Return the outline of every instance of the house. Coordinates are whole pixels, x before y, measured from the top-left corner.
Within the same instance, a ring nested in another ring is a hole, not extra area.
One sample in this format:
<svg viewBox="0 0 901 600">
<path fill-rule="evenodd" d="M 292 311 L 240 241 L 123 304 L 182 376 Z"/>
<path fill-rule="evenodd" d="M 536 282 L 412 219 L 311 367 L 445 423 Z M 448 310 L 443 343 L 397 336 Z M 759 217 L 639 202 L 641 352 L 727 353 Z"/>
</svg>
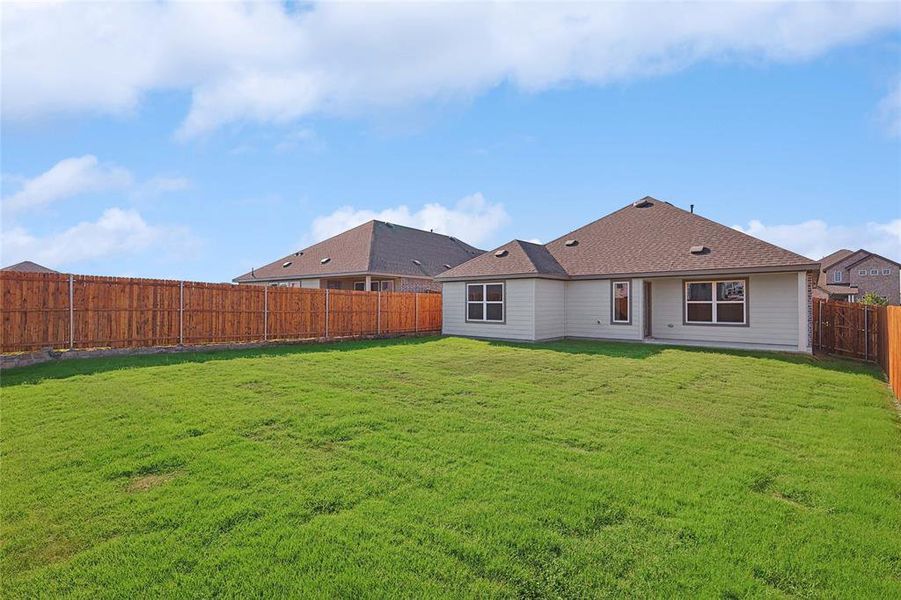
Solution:
<svg viewBox="0 0 901 600">
<path fill-rule="evenodd" d="M 331 289 L 383 291 L 438 291 L 441 285 L 433 279 L 436 275 L 460 264 L 484 252 L 453 237 L 377 220 L 373 220 L 232 279 L 235 283 Z"/>
<path fill-rule="evenodd" d="M 901 304 L 901 264 L 892 260 L 863 249 L 852 251 L 848 249 L 841 249 L 821 259 L 821 269 L 814 295 L 815 297 L 854 302 L 866 294 L 871 292 L 886 299 L 889 304 L 896 305 Z"/>
<path fill-rule="evenodd" d="M 544 245 L 515 240 L 438 275 L 443 285 L 443 330 L 444 334 L 497 339 L 538 341 L 565 338 L 616 339 L 811 352 L 811 295 L 819 268 L 819 263 L 648 196 Z"/>
<path fill-rule="evenodd" d="M 53 270 L 31 261 L 23 261 L 18 263 L 5 267 L 0 270 L 7 271 L 37 273 L 58 273 L 58 271 Z"/>
</svg>

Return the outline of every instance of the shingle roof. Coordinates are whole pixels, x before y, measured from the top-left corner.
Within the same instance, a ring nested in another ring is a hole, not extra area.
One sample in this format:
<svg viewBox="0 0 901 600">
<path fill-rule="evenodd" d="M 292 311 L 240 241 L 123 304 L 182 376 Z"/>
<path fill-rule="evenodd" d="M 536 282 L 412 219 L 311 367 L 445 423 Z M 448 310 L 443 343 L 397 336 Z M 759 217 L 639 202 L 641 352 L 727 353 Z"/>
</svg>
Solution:
<svg viewBox="0 0 901 600">
<path fill-rule="evenodd" d="M 232 281 L 239 282 L 368 273 L 414 277 L 432 277 L 446 270 L 474 257 L 484 252 L 453 237 L 389 223 L 373 220 L 282 258 L 238 277 Z"/>
<path fill-rule="evenodd" d="M 732 271 L 778 269 L 817 269 L 818 263 L 802 256 L 656 199 L 647 197 L 569 233 L 545 245 L 546 249 L 569 277 L 657 274 L 681 272 Z M 516 273 L 510 270 L 498 271 L 497 264 L 479 257 L 441 275 L 439 279 L 497 276 Z M 699 253 L 690 252 L 694 246 L 703 248 Z"/>
<path fill-rule="evenodd" d="M 855 284 L 854 286 L 850 285 L 826 284 L 826 285 L 817 286 L 830 294 L 839 295 L 855 295 L 859 293 L 859 289 Z"/>
<path fill-rule="evenodd" d="M 518 240 L 514 240 L 506 244 L 483 254 L 461 265 L 442 274 L 442 278 L 466 277 L 478 272 L 481 276 L 502 275 L 540 275 L 550 278 L 567 278 L 567 274 L 546 248 L 539 244 Z"/>
<path fill-rule="evenodd" d="M 59 272 L 30 261 L 23 261 L 3 268 L 1 269 L 4 271 L 28 272 L 45 273 L 57 273 Z"/>
<path fill-rule="evenodd" d="M 854 251 L 847 249 L 840 249 L 820 259 L 821 267 L 824 271 L 844 260 L 851 255 L 861 251 Z"/>
</svg>

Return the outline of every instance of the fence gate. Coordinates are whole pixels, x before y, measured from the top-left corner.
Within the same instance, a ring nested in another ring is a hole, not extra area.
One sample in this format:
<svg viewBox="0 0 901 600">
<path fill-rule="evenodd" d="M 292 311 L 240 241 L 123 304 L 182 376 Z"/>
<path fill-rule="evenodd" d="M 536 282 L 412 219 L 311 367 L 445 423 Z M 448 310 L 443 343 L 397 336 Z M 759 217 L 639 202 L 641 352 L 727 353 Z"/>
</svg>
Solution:
<svg viewBox="0 0 901 600">
<path fill-rule="evenodd" d="M 870 361 L 879 362 L 884 351 L 880 342 L 880 325 L 885 322 L 885 307 L 816 299 L 813 308 L 814 326 L 813 347 L 817 351 Z"/>
</svg>

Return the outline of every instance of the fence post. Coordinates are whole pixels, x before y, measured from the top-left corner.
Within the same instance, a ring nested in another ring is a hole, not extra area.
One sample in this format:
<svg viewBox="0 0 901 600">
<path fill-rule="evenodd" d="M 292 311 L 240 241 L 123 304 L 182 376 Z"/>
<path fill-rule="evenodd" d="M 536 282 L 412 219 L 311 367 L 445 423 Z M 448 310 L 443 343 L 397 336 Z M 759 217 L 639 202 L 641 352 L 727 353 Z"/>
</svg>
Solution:
<svg viewBox="0 0 901 600">
<path fill-rule="evenodd" d="M 264 335 L 263 337 L 264 341 L 268 341 L 268 291 L 269 287 L 267 284 L 264 288 L 264 324 Z"/>
<path fill-rule="evenodd" d="M 69 347 L 70 349 L 74 348 L 74 275 L 69 274 L 68 282 L 69 302 Z"/>
<path fill-rule="evenodd" d="M 377 293 L 377 335 L 381 335 L 381 289 Z"/>
<path fill-rule="evenodd" d="M 325 338 L 328 338 L 329 334 L 329 289 L 326 289 L 325 300 Z"/>
<path fill-rule="evenodd" d="M 818 346 L 820 350 L 822 350 L 823 340 L 823 314 L 824 304 L 822 301 L 818 301 Z"/>
<path fill-rule="evenodd" d="M 184 345 L 184 281 L 180 281 L 179 290 L 179 345 Z"/>
<path fill-rule="evenodd" d="M 866 305 L 864 308 L 864 348 L 865 354 L 864 361 L 868 360 L 869 342 L 869 321 L 868 317 L 869 309 Z"/>
<path fill-rule="evenodd" d="M 419 293 L 415 293 L 415 315 L 414 332 L 418 333 L 418 328 L 419 306 Z"/>
</svg>

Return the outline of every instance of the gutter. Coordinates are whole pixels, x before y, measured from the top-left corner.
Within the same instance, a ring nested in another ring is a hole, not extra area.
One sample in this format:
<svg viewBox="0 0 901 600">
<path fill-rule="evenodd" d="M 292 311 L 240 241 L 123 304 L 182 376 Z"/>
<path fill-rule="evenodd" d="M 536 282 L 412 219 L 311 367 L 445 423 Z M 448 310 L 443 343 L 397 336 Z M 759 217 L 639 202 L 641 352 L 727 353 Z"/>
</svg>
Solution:
<svg viewBox="0 0 901 600">
<path fill-rule="evenodd" d="M 603 273 L 582 275 L 562 276 L 533 273 L 494 274 L 461 276 L 439 276 L 435 278 L 438 282 L 477 281 L 495 279 L 541 278 L 546 279 L 571 280 L 588 280 L 622 278 L 652 278 L 715 275 L 725 275 L 758 273 L 799 272 L 797 271 L 814 272 L 819 271 L 820 263 L 811 262 L 803 264 L 760 267 L 736 267 L 713 269 L 620 273 Z"/>
</svg>

